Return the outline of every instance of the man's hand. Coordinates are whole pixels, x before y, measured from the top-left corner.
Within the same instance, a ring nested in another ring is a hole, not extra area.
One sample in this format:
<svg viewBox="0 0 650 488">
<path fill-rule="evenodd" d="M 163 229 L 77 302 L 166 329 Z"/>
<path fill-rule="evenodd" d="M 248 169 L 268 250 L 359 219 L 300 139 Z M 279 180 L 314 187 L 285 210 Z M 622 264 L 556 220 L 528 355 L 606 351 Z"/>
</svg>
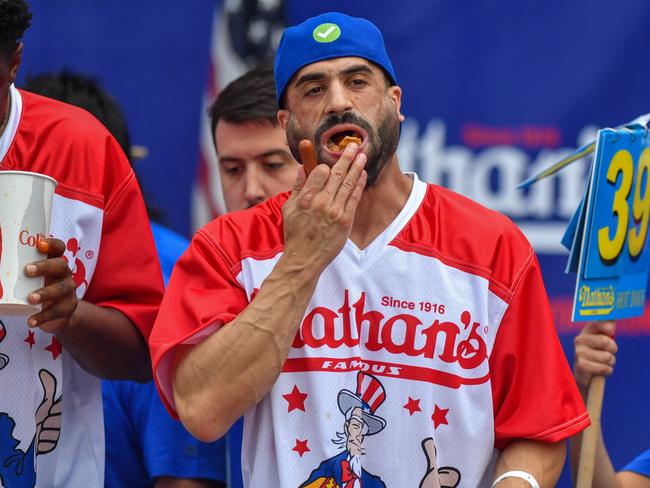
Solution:
<svg viewBox="0 0 650 488">
<path fill-rule="evenodd" d="M 26 274 L 31 277 L 44 276 L 44 287 L 30 293 L 28 297 L 29 302 L 33 304 L 42 304 L 42 311 L 31 316 L 28 321 L 29 327 L 38 327 L 47 332 L 56 334 L 64 331 L 67 327 L 71 317 L 77 308 L 76 286 L 67 262 L 62 256 L 65 251 L 65 245 L 63 241 L 53 238 L 40 240 L 37 246 L 40 252 L 47 255 L 47 259 L 28 264 L 25 268 Z"/>
<path fill-rule="evenodd" d="M 358 153 L 359 146 L 353 143 L 348 145 L 337 162 L 331 168 L 323 164 L 316 166 L 307 178 L 301 169 L 293 191 L 283 208 L 285 247 L 284 255 L 288 258 L 322 270 L 336 257 L 350 235 L 356 210 L 362 195 L 367 179 L 367 174 L 363 169 L 367 159 L 364 153 Z"/>
<path fill-rule="evenodd" d="M 577 384 L 583 392 L 587 390 L 592 376 L 597 375 L 607 376 L 613 372 L 613 367 L 616 362 L 617 344 L 613 338 L 615 330 L 615 322 L 611 321 L 596 321 L 588 323 L 574 341 L 575 351 L 574 370 L 574 374 Z"/>
</svg>

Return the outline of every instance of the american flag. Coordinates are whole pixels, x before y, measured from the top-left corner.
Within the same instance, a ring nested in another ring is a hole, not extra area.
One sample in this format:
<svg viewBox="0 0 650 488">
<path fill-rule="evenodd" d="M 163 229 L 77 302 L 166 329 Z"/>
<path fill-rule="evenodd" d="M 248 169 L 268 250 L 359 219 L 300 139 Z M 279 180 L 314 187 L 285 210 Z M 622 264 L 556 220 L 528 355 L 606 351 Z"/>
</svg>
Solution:
<svg viewBox="0 0 650 488">
<path fill-rule="evenodd" d="M 192 198 L 192 228 L 196 230 L 217 216 L 225 212 L 224 202 L 220 183 L 217 158 L 215 153 L 207 110 L 218 94 L 220 89 L 255 65 L 272 59 L 285 25 L 285 0 L 226 0 L 216 4 L 213 17 L 209 69 L 207 83 L 203 95 L 199 141 L 200 147 L 198 168 Z"/>
</svg>

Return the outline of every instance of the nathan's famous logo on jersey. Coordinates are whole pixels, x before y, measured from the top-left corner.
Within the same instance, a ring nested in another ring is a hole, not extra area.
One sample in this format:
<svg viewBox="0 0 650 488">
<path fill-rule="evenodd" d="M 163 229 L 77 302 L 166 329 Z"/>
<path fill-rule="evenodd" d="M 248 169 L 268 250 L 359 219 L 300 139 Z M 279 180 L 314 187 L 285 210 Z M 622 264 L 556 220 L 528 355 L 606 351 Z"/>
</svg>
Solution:
<svg viewBox="0 0 650 488">
<path fill-rule="evenodd" d="M 333 310 L 322 306 L 316 307 L 306 315 L 292 344 L 293 348 L 317 348 L 325 346 L 331 349 L 350 348 L 361 345 L 365 351 L 391 353 L 395 362 L 387 362 L 358 358 L 343 360 L 336 358 L 290 358 L 285 365 L 285 371 L 312 370 L 352 371 L 356 370 L 369 371 L 378 375 L 407 377 L 452 386 L 471 383 L 481 383 L 487 380 L 487 373 L 480 378 L 472 377 L 466 378 L 447 372 L 423 367 L 401 364 L 399 359 L 405 357 L 433 359 L 431 363 L 457 365 L 468 372 L 481 366 L 487 361 L 487 347 L 483 337 L 484 329 L 479 322 L 473 321 L 470 311 L 463 311 L 457 320 L 452 321 L 440 315 L 429 321 L 424 321 L 408 311 L 420 310 L 432 312 L 435 307 L 439 314 L 444 314 L 444 305 L 403 301 L 399 303 L 398 313 L 390 315 L 366 307 L 366 293 L 362 292 L 353 303 L 346 288 L 340 308 Z M 390 297 L 382 297 L 382 304 L 386 305 Z"/>
</svg>

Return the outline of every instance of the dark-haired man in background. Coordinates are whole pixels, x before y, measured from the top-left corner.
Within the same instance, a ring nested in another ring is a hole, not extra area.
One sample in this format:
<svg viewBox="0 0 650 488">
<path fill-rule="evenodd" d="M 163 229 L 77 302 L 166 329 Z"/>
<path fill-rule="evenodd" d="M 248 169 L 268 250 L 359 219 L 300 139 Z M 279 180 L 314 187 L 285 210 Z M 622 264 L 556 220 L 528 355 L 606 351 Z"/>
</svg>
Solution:
<svg viewBox="0 0 650 488">
<path fill-rule="evenodd" d="M 0 396 L 0 481 L 3 486 L 102 486 L 104 481 L 104 432 L 102 418 L 101 384 L 98 378 L 147 380 L 152 376 L 146 342 L 164 290 L 161 275 L 142 197 L 132 170 L 118 143 L 94 117 L 79 108 L 16 89 L 13 84 L 21 61 L 23 46 L 20 40 L 32 18 L 25 0 L 0 0 L 0 170 L 32 171 L 50 176 L 58 181 L 53 203 L 48 257 L 26 267 L 26 274 L 45 276 L 45 287 L 28 295 L 31 303 L 44 303 L 42 312 L 30 317 L 1 316 L 0 352 L 8 358 L 0 372 L 0 384 L 4 394 Z"/>
<path fill-rule="evenodd" d="M 253 69 L 228 85 L 219 95 L 209 109 L 212 133 L 219 162 L 221 184 L 227 212 L 246 209 L 282 192 L 290 190 L 296 178 L 298 166 L 289 149 L 285 133 L 277 121 L 277 106 L 272 65 L 262 65 Z"/>
</svg>

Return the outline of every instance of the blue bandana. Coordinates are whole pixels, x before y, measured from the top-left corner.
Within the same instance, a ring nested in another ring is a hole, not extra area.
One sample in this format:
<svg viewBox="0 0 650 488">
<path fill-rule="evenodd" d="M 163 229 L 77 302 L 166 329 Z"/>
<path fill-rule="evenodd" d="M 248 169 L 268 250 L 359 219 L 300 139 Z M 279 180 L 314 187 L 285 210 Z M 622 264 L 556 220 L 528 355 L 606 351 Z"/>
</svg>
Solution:
<svg viewBox="0 0 650 488">
<path fill-rule="evenodd" d="M 392 84 L 397 84 L 396 75 L 385 48 L 382 34 L 376 26 L 366 19 L 353 17 L 338 12 L 330 12 L 313 17 L 298 25 L 286 29 L 282 37 L 275 57 L 274 70 L 278 105 L 282 108 L 282 97 L 287 86 L 294 74 L 306 65 L 328 59 L 351 56 L 364 58 L 382 67 L 391 80 Z"/>
</svg>

